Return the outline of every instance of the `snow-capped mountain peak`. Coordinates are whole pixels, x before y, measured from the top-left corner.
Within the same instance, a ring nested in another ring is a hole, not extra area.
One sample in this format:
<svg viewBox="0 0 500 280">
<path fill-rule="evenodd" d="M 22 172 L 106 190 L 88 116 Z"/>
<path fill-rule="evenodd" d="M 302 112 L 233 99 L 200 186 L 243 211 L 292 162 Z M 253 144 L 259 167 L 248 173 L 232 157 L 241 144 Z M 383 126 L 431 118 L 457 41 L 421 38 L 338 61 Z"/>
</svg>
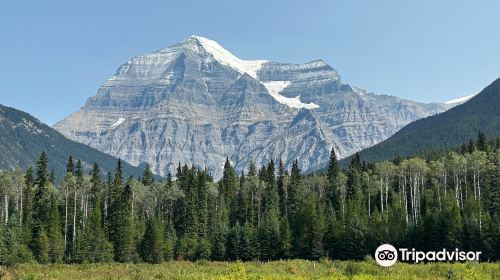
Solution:
<svg viewBox="0 0 500 280">
<path fill-rule="evenodd" d="M 266 60 L 243 60 L 235 56 L 231 53 L 225 49 L 219 44 L 215 41 L 200 36 L 194 35 L 185 40 L 186 42 L 193 41 L 197 41 L 204 48 L 207 53 L 209 53 L 219 62 L 234 69 L 242 74 L 246 73 L 252 77 L 258 79 L 257 75 L 257 71 L 261 68 L 264 63 L 269 62 Z"/>
<path fill-rule="evenodd" d="M 256 80 L 260 80 L 256 72 L 261 68 L 263 64 L 270 61 L 264 60 L 243 60 L 237 57 L 225 49 L 215 41 L 196 35 L 191 35 L 185 42 L 190 42 L 194 41 L 200 44 L 206 52 L 212 55 L 214 59 L 215 59 L 222 64 L 230 67 L 242 74 L 247 74 Z M 280 103 L 292 108 L 299 108 L 316 109 L 320 107 L 316 104 L 312 103 L 304 103 L 300 101 L 300 96 L 298 96 L 291 98 L 283 96 L 279 93 L 291 83 L 288 81 L 271 81 L 269 82 L 261 82 L 265 87 L 273 98 Z"/>
<path fill-rule="evenodd" d="M 213 40 L 197 36 L 191 36 L 183 42 L 149 53 L 133 57 L 119 67 L 115 74 L 100 87 L 96 95 L 89 98 L 83 108 L 56 124 L 55 128 L 71 139 L 91 146 L 136 165 L 146 162 L 150 163 L 154 172 L 163 175 L 174 172 L 178 162 L 206 167 L 215 178 L 221 178 L 223 170 L 220 165 L 228 156 L 238 171 L 244 170 L 251 159 L 258 164 L 265 164 L 271 159 L 283 159 L 288 169 L 296 158 L 303 171 L 310 171 L 321 167 L 328 159 L 331 147 L 336 147 L 337 157 L 341 158 L 386 139 L 403 126 L 416 119 L 441 112 L 451 106 L 444 104 L 424 104 L 389 96 L 380 96 L 342 83 L 339 75 L 334 68 L 319 60 L 298 64 L 239 59 Z"/>
</svg>

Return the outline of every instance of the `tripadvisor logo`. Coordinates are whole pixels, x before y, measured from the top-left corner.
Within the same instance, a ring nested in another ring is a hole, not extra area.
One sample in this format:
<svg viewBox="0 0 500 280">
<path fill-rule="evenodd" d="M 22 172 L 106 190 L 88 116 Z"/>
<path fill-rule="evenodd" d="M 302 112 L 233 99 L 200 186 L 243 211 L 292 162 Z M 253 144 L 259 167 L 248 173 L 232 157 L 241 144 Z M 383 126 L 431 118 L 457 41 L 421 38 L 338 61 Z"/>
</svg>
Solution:
<svg viewBox="0 0 500 280">
<path fill-rule="evenodd" d="M 430 251 L 426 252 L 420 251 L 416 251 L 414 248 L 410 250 L 406 248 L 400 248 L 398 250 L 390 244 L 382 244 L 375 250 L 375 259 L 378 264 L 382 266 L 387 267 L 394 265 L 399 258 L 400 261 L 418 263 L 424 261 L 447 261 L 451 262 L 458 261 L 479 261 L 480 251 L 460 251 L 457 249 L 450 251 L 446 249 L 443 249 L 439 251 Z"/>
</svg>

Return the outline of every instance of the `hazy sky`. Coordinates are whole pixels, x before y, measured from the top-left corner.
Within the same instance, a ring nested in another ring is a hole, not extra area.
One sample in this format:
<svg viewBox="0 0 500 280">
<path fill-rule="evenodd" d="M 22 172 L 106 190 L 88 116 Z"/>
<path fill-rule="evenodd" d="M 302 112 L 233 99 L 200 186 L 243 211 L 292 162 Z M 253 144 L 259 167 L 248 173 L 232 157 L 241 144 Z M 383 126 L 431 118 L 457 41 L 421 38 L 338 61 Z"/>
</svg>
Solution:
<svg viewBox="0 0 500 280">
<path fill-rule="evenodd" d="M 113 74 L 119 66 L 133 56 L 166 47 L 195 34 L 213 39 L 237 56 L 247 59 L 260 59 L 299 63 L 321 58 L 339 71 L 343 81 L 380 94 L 388 94 L 424 102 L 443 101 L 475 93 L 500 76 L 500 1 L 421 0 L 411 1 L 394 0 L 295 1 L 258 0 L 246 1 L 156 1 L 152 0 L 122 1 L 89 0 L 81 1 L 27 1 L 17 0 L 0 2 L 0 103 L 26 111 L 47 123 L 52 124 L 83 106 L 87 98 L 95 94 L 100 84 Z"/>
</svg>

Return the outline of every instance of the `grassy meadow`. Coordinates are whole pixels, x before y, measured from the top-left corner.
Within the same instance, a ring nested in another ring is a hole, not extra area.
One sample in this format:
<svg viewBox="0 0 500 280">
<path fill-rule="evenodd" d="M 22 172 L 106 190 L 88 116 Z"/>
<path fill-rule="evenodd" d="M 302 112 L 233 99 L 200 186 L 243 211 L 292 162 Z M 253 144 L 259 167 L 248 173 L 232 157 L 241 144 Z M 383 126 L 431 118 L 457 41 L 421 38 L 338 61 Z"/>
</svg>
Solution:
<svg viewBox="0 0 500 280">
<path fill-rule="evenodd" d="M 399 263 L 389 268 L 380 267 L 372 260 L 360 262 L 340 261 L 322 261 L 316 262 L 300 260 L 292 260 L 290 261 L 260 262 L 194 262 L 176 261 L 156 265 L 148 264 L 82 264 L 78 265 L 58 264 L 45 265 L 35 264 L 24 264 L 9 268 L 1 268 L 1 279 L 69 279 L 73 280 L 84 279 L 188 279 L 196 280 L 211 279 L 231 280 L 258 279 L 302 279 L 411 279 L 475 279 L 479 280 L 500 279 L 500 263 L 459 263 L 451 264 L 443 263 L 421 264 L 416 265 Z"/>
</svg>

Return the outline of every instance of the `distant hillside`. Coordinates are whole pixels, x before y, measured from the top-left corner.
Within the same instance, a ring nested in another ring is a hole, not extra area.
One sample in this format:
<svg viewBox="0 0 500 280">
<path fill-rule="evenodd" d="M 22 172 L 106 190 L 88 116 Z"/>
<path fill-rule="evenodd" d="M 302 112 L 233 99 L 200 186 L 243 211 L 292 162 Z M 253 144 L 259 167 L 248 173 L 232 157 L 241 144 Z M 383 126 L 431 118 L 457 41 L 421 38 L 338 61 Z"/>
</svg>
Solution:
<svg viewBox="0 0 500 280">
<path fill-rule="evenodd" d="M 397 156 L 404 157 L 414 155 L 429 150 L 441 150 L 450 149 L 477 137 L 479 131 L 483 132 L 490 138 L 500 135 L 500 79 L 498 79 L 484 89 L 477 95 L 466 102 L 447 111 L 439 114 L 415 121 L 407 125 L 386 140 L 369 148 L 360 151 L 361 159 L 369 162 L 373 162 L 392 159 Z M 351 156 L 341 161 L 344 165 L 351 160 Z"/>
<path fill-rule="evenodd" d="M 27 113 L 6 106 L 0 105 L 0 170 L 13 169 L 17 167 L 25 169 L 29 166 L 34 166 L 42 150 L 45 150 L 48 155 L 49 161 L 49 168 L 54 170 L 58 179 L 61 179 L 66 169 L 66 165 L 69 155 L 72 155 L 75 160 L 80 159 L 87 170 L 94 162 L 98 162 L 103 171 L 114 171 L 116 165 L 117 159 L 111 156 L 85 145 L 70 140 L 66 138 L 58 132 Z M 142 174 L 142 169 L 125 163 L 123 165 L 123 171 L 126 176 L 132 175 L 136 178 Z"/>
</svg>

